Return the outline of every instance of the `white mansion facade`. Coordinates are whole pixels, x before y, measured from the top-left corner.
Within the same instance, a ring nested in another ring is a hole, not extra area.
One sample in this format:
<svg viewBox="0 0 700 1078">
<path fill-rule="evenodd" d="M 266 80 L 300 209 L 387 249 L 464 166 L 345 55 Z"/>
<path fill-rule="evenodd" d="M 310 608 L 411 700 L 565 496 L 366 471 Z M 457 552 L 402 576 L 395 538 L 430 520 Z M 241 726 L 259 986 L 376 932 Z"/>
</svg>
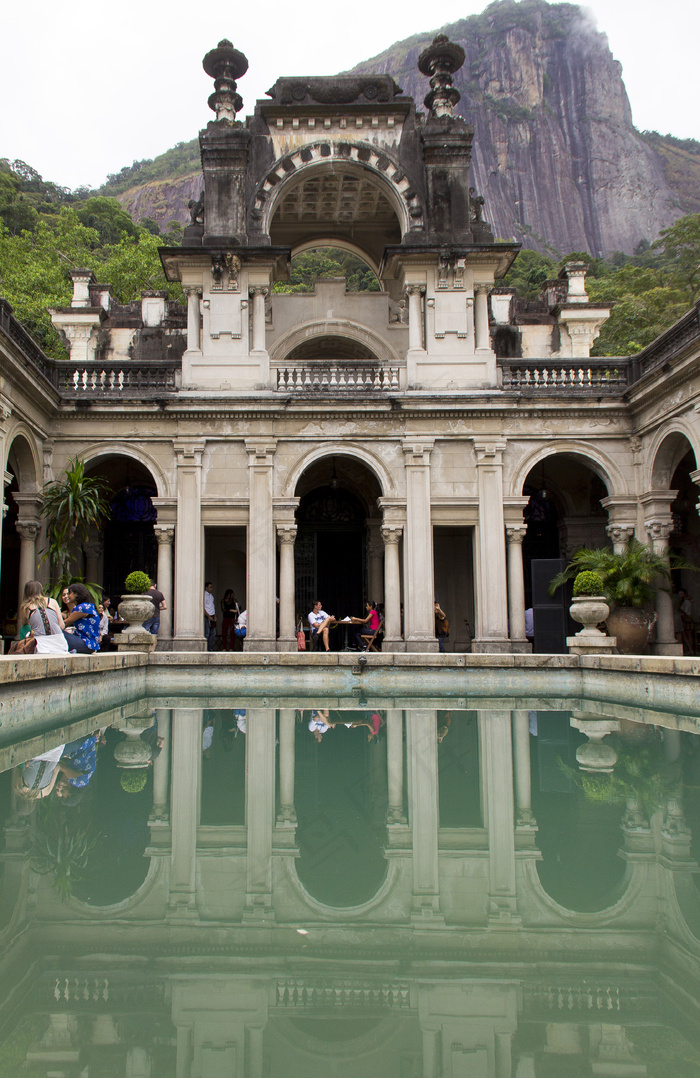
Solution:
<svg viewBox="0 0 700 1078">
<path fill-rule="evenodd" d="M 187 312 L 156 292 L 125 308 L 87 271 L 75 270 L 72 305 L 51 313 L 71 353 L 64 362 L 49 361 L 0 302 L 0 439 L 5 467 L 6 504 L 1 573 L 6 617 L 24 581 L 35 575 L 42 541 L 39 493 L 78 454 L 93 474 L 106 476 L 114 495 L 113 522 L 85 548 L 85 575 L 118 595 L 126 570 L 146 568 L 169 600 L 160 645 L 182 651 L 203 649 L 202 594 L 205 579 L 214 580 L 217 598 L 230 586 L 248 610 L 248 651 L 296 650 L 295 622 L 317 596 L 337 617 L 361 613 L 364 596 L 385 604 L 387 650 L 435 651 L 433 604 L 437 596 L 452 624 L 452 650 L 527 651 L 524 610 L 542 599 L 536 564 L 565 556 L 581 545 L 624 544 L 631 536 L 692 555 L 700 532 L 695 504 L 700 444 L 700 323 L 698 306 L 635 358 L 590 359 L 590 348 L 608 313 L 588 302 L 582 264 L 570 263 L 537 304 L 525 304 L 497 283 L 517 255 L 517 244 L 494 240 L 468 178 L 473 130 L 452 111 L 458 96 L 451 83 L 463 50 L 439 36 L 418 62 L 431 84 L 424 116 L 387 75 L 279 80 L 243 124 L 235 81 L 248 67 L 244 56 L 224 41 L 203 61 L 216 86 L 209 103 L 217 116 L 200 134 L 204 189 L 181 247 L 161 250 L 167 280 L 183 283 Z M 379 292 L 348 292 L 343 279 L 319 280 L 312 294 L 275 292 L 274 284 L 288 280 L 291 256 L 325 245 L 360 255 L 377 275 Z M 677 653 L 671 597 L 660 591 L 655 649 Z"/>
</svg>

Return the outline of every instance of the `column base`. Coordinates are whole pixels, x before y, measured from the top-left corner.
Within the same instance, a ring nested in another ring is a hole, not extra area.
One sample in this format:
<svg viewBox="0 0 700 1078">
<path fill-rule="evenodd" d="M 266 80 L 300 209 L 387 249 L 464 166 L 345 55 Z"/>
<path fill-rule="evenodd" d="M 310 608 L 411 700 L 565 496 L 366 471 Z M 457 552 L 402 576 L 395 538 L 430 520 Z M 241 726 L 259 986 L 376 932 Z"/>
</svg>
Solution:
<svg viewBox="0 0 700 1078">
<path fill-rule="evenodd" d="M 171 636 L 165 636 L 157 635 L 156 651 L 171 651 L 175 650 L 174 647 L 175 638 Z"/>
<path fill-rule="evenodd" d="M 278 639 L 276 650 L 279 652 L 289 653 L 298 651 L 298 647 L 296 637 L 292 640 L 286 640 Z"/>
<path fill-rule="evenodd" d="M 189 636 L 183 635 L 174 637 L 172 641 L 172 651 L 181 652 L 202 652 L 206 650 L 206 644 L 203 636 Z"/>
<path fill-rule="evenodd" d="M 517 654 L 532 654 L 532 644 L 526 640 L 511 640 L 511 652 Z"/>
<path fill-rule="evenodd" d="M 259 924 L 265 922 L 274 922 L 275 916 L 271 901 L 271 895 L 268 894 L 264 895 L 256 894 L 246 896 L 246 905 L 243 912 L 242 923 L 255 924 Z"/>
<path fill-rule="evenodd" d="M 250 652 L 276 652 L 278 649 L 278 642 L 276 638 L 269 639 L 251 639 L 246 636 L 243 650 Z"/>
<path fill-rule="evenodd" d="M 512 653 L 512 641 L 506 638 L 498 639 L 490 638 L 476 638 L 472 640 L 472 653 L 477 654 L 495 654 L 504 653 L 508 654 Z"/>
<path fill-rule="evenodd" d="M 439 647 L 437 639 L 412 639 L 409 637 L 405 642 L 405 651 L 408 653 L 423 653 L 430 654 L 439 652 Z"/>
<path fill-rule="evenodd" d="M 668 642 L 658 642 L 653 645 L 653 653 L 659 655 L 683 656 L 683 649 L 682 644 L 675 642 L 674 643 Z"/>
<path fill-rule="evenodd" d="M 382 652 L 393 653 L 404 653 L 406 650 L 406 644 L 403 638 L 384 638 L 382 645 Z"/>
</svg>

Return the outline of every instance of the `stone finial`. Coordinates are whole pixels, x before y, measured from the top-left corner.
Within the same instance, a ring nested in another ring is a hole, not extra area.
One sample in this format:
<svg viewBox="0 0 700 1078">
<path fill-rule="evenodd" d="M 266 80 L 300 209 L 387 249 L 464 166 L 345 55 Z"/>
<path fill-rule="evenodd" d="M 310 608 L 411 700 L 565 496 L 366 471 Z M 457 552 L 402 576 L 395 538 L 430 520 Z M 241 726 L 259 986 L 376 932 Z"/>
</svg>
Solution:
<svg viewBox="0 0 700 1078">
<path fill-rule="evenodd" d="M 236 80 L 248 71 L 248 61 L 245 55 L 236 49 L 228 39 L 222 39 L 214 49 L 207 53 L 202 62 L 205 72 L 215 80 L 215 92 L 208 98 L 208 105 L 216 114 L 217 121 L 224 120 L 234 122 L 236 113 L 243 107 L 242 99 L 236 91 Z"/>
<path fill-rule="evenodd" d="M 461 94 L 453 85 L 453 74 L 462 67 L 465 59 L 464 49 L 459 45 L 450 41 L 446 35 L 438 34 L 433 41 L 420 55 L 418 61 L 419 71 L 430 78 L 431 91 L 424 100 L 425 105 L 434 116 L 451 116 L 454 112 L 454 107 L 461 98 Z"/>
<path fill-rule="evenodd" d="M 585 287 L 586 263 L 582 262 L 572 261 L 565 264 L 564 269 L 568 282 L 568 287 L 566 301 L 568 303 L 573 303 L 584 304 L 590 302 Z"/>
<path fill-rule="evenodd" d="M 89 269 L 75 269 L 70 271 L 70 275 L 73 283 L 73 296 L 71 300 L 71 307 L 76 308 L 89 308 L 91 305 L 90 290 L 90 285 L 95 283 L 95 278 L 93 272 Z"/>
</svg>

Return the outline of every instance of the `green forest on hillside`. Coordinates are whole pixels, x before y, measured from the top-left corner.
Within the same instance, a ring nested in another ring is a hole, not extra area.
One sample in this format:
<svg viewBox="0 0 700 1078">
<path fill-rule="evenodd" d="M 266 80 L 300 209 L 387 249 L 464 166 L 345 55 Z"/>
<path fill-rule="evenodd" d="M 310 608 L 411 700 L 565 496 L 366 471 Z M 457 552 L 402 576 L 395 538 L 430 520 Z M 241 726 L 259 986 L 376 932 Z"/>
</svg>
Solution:
<svg viewBox="0 0 700 1078">
<path fill-rule="evenodd" d="M 46 308 L 68 305 L 72 294 L 70 269 L 89 267 L 99 280 L 111 283 L 118 300 L 124 304 L 138 298 L 143 289 L 166 289 L 172 299 L 182 299 L 180 286 L 165 282 L 157 248 L 180 243 L 182 228 L 174 221 L 162 235 L 156 223 L 145 218 L 137 225 L 114 197 L 85 190 L 71 191 L 45 180 L 25 162 L 0 160 L 0 294 L 10 302 L 17 316 L 51 356 L 63 357 L 65 353 Z M 684 313 L 700 294 L 700 212 L 682 217 L 653 243 L 642 243 L 632 257 L 617 252 L 608 259 L 596 259 L 583 252 L 571 252 L 558 260 L 531 250 L 522 251 L 504 281 L 524 297 L 535 299 L 545 281 L 555 276 L 566 260 L 584 260 L 588 265 L 587 287 L 592 303 L 615 306 L 594 347 L 595 355 L 627 355 L 639 351 Z M 328 248 L 305 252 L 293 259 L 291 282 L 276 287 L 280 291 L 310 291 L 318 277 L 346 276 L 349 289 L 376 290 L 379 286 L 372 272 L 355 256 Z M 140 177 L 149 163 L 120 172 L 121 182 L 130 182 L 133 168 Z M 184 169 L 190 144 L 182 143 L 178 159 Z"/>
</svg>

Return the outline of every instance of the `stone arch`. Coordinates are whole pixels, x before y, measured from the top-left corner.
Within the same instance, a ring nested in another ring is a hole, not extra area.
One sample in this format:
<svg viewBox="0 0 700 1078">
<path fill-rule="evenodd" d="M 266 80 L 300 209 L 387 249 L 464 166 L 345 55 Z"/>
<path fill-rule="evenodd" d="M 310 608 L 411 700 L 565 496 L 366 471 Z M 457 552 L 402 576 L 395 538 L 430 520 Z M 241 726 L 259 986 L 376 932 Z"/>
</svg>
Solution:
<svg viewBox="0 0 700 1078">
<path fill-rule="evenodd" d="M 518 462 L 511 476 L 509 495 L 513 497 L 520 497 L 528 475 L 539 463 L 553 457 L 568 454 L 575 457 L 578 461 L 596 474 L 607 487 L 609 496 L 622 496 L 628 494 L 627 483 L 621 471 L 609 456 L 590 444 L 571 441 L 563 441 L 530 452 Z"/>
<path fill-rule="evenodd" d="M 171 497 L 170 484 L 168 477 L 154 458 L 140 447 L 136 448 L 133 444 L 120 442 L 112 443 L 104 443 L 93 444 L 86 451 L 83 458 L 86 464 L 93 464 L 105 457 L 124 457 L 134 459 L 139 463 L 150 473 L 157 490 L 157 497 L 162 498 Z"/>
<path fill-rule="evenodd" d="M 693 452 L 697 468 L 700 455 L 700 446 L 696 432 L 691 425 L 677 419 L 673 424 L 663 428 L 656 432 L 645 456 L 645 490 L 659 490 L 670 489 L 674 472 L 690 448 Z"/>
<path fill-rule="evenodd" d="M 357 244 L 347 240 L 331 236 L 321 235 L 294 245 L 291 252 L 292 258 L 306 251 L 322 247 L 333 247 L 354 255 L 366 262 L 377 278 L 381 290 L 385 291 L 384 284 L 379 276 L 379 265 L 372 255 Z"/>
<path fill-rule="evenodd" d="M 387 859 L 385 876 L 373 896 L 358 905 L 341 907 L 329 905 L 315 898 L 306 888 L 299 877 L 296 858 L 285 859 L 286 876 L 290 893 L 314 916 L 324 920 L 336 922 L 339 918 L 343 921 L 364 920 L 381 905 L 389 901 L 403 879 L 401 868 L 395 859 Z"/>
<path fill-rule="evenodd" d="M 280 337 L 275 343 L 270 352 L 270 360 L 274 363 L 282 362 L 298 346 L 314 338 L 331 336 L 344 337 L 360 345 L 364 346 L 380 360 L 388 359 L 390 363 L 400 364 L 400 358 L 397 352 L 385 339 L 363 325 L 344 319 L 333 319 L 320 321 L 309 321 L 295 326 Z"/>
<path fill-rule="evenodd" d="M 273 218 L 282 196 L 288 192 L 291 184 L 300 177 L 341 164 L 359 174 L 369 173 L 394 210 L 402 237 L 409 231 L 422 231 L 425 226 L 425 208 L 417 192 L 399 165 L 384 152 L 371 144 L 328 139 L 317 142 L 294 150 L 278 159 L 258 186 L 252 198 L 252 215 L 263 232 L 269 233 Z"/>
<path fill-rule="evenodd" d="M 535 860 L 528 859 L 523 864 L 523 873 L 527 889 L 534 908 L 533 914 L 538 908 L 559 921 L 576 927 L 595 929 L 617 921 L 634 907 L 636 903 L 645 898 L 649 877 L 648 866 L 628 863 L 621 881 L 615 891 L 611 904 L 599 910 L 587 912 L 577 911 L 563 905 L 551 896 L 542 884 Z"/>
<path fill-rule="evenodd" d="M 346 442 L 341 443 L 327 442 L 306 450 L 291 464 L 282 480 L 282 488 L 280 496 L 286 498 L 293 498 L 299 481 L 307 469 L 313 464 L 325 458 L 349 457 L 363 464 L 374 476 L 381 487 L 382 497 L 397 497 L 396 485 L 390 471 L 378 455 L 357 444 Z"/>
<path fill-rule="evenodd" d="M 23 493 L 35 493 L 41 489 L 42 463 L 38 448 L 30 430 L 22 424 L 18 424 L 12 432 L 8 441 L 9 447 L 5 467 L 11 467 L 15 475 L 19 489 Z"/>
</svg>

